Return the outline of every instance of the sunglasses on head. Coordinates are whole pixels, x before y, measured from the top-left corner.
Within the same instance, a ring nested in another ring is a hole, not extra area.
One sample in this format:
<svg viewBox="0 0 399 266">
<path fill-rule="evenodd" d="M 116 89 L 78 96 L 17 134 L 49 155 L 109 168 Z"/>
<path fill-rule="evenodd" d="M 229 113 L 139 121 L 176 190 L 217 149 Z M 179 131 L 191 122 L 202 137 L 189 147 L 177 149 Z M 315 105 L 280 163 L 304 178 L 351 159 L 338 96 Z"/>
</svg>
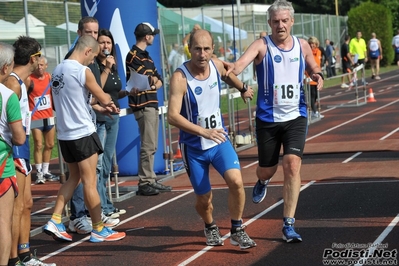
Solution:
<svg viewBox="0 0 399 266">
<path fill-rule="evenodd" d="M 39 52 L 32 54 L 31 57 L 36 56 L 41 57 L 42 54 L 40 50 Z"/>
</svg>

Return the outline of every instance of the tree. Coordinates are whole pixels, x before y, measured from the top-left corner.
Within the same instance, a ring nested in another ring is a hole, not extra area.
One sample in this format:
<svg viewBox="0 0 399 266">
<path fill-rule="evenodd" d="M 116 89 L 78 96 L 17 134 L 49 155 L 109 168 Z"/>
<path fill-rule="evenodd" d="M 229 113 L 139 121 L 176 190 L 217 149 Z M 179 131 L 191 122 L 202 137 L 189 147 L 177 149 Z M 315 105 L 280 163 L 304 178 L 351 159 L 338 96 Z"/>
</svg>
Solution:
<svg viewBox="0 0 399 266">
<path fill-rule="evenodd" d="M 361 31 L 364 39 L 366 40 L 366 43 L 370 38 L 372 32 L 376 33 L 377 37 L 380 41 L 382 46 L 383 52 L 383 60 L 381 61 L 381 65 L 385 65 L 390 64 L 393 60 L 394 55 L 393 50 L 391 46 L 391 42 L 393 34 L 392 23 L 392 14 L 390 10 L 383 5 L 370 2 L 365 2 L 355 8 L 352 8 L 348 13 L 348 22 L 349 35 L 353 37 L 356 36 L 356 31 Z"/>
</svg>

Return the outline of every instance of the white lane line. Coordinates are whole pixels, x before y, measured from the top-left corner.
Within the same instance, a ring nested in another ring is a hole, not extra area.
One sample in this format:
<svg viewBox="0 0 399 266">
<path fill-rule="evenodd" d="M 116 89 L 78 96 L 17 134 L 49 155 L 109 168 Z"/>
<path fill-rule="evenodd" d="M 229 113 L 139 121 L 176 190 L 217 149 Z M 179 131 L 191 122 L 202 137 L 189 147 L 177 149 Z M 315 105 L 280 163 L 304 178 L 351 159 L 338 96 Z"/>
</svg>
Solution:
<svg viewBox="0 0 399 266">
<path fill-rule="evenodd" d="M 179 266 L 183 266 L 187 265 L 195 260 L 213 248 L 215 246 L 207 246 L 200 251 L 195 254 L 179 264 L 177 265 Z M 254 222 L 261 217 L 275 208 L 280 205 L 285 201 L 281 200 L 271 206 L 255 216 L 247 221 L 242 225 L 248 225 Z M 307 188 L 314 183 L 316 181 L 312 181 L 308 183 L 301 187 L 301 191 Z M 223 241 L 230 237 L 230 233 L 227 234 L 222 237 Z"/>
<path fill-rule="evenodd" d="M 362 263 L 358 262 L 358 263 L 354 265 L 359 266 L 361 266 L 365 264 L 368 265 L 366 262 L 369 257 L 369 253 L 371 255 L 378 246 L 380 244 L 382 244 L 382 242 L 388 235 L 397 224 L 399 221 L 399 214 L 398 214 L 385 229 L 374 242 L 364 255 L 359 261 L 364 262 Z"/>
<path fill-rule="evenodd" d="M 397 128 L 386 135 L 383 137 L 379 139 L 382 140 L 383 140 L 387 138 L 398 131 L 399 131 L 399 127 Z"/>
<path fill-rule="evenodd" d="M 370 114 L 385 108 L 398 102 L 399 102 L 399 99 L 397 99 L 397 100 L 370 111 L 356 117 L 331 128 L 326 130 L 306 139 L 306 141 L 308 141 L 316 138 L 338 128 L 350 123 L 359 119 Z"/>
<path fill-rule="evenodd" d="M 33 216 L 40 213 L 50 209 L 54 207 L 47 207 L 42 209 L 41 209 L 35 212 L 31 213 L 31 216 Z"/>
<path fill-rule="evenodd" d="M 357 152 L 357 153 L 347 159 L 342 162 L 342 163 L 346 163 L 352 160 L 358 156 L 362 154 L 362 152 Z"/>
<path fill-rule="evenodd" d="M 122 221 L 118 224 L 118 226 L 126 223 L 145 214 L 150 212 L 170 203 L 179 199 L 193 192 L 192 188 L 191 190 L 188 191 L 182 194 L 164 202 L 135 215 Z M 78 245 L 84 242 L 89 240 L 90 236 L 90 235 L 80 240 L 70 244 L 45 256 L 40 258 L 40 260 L 44 261 L 45 260 L 61 253 Z"/>
</svg>

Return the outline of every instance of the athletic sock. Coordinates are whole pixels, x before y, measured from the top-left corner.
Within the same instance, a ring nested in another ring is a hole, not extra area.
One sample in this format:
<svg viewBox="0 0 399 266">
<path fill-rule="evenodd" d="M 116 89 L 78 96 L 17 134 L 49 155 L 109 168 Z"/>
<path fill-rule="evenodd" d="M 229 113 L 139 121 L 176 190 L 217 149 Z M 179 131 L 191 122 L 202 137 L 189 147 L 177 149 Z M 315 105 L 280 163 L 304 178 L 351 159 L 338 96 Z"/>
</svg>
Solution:
<svg viewBox="0 0 399 266">
<path fill-rule="evenodd" d="M 35 169 L 36 167 L 37 172 L 42 172 L 42 164 L 35 164 Z"/>
<path fill-rule="evenodd" d="M 92 228 L 93 226 L 93 230 L 95 230 L 99 232 L 103 230 L 104 226 L 103 222 L 101 221 L 100 221 L 96 223 L 93 223 Z"/>
<path fill-rule="evenodd" d="M 47 174 L 49 171 L 49 163 L 44 163 L 43 161 L 42 166 L 43 167 L 42 170 L 43 174 Z"/>
<path fill-rule="evenodd" d="M 51 218 L 55 223 L 60 224 L 62 221 L 62 215 L 60 214 L 53 213 Z"/>
<path fill-rule="evenodd" d="M 18 254 L 19 259 L 24 263 L 30 260 L 31 259 L 31 255 L 30 251 L 26 251 L 28 252 L 25 252 Z"/>
<path fill-rule="evenodd" d="M 211 221 L 213 222 L 209 224 L 205 223 L 205 228 L 209 228 L 216 225 L 215 222 L 216 221 Z"/>
<path fill-rule="evenodd" d="M 241 218 L 240 220 L 235 220 L 231 219 L 231 233 L 235 233 L 237 230 L 237 229 L 242 227 L 242 222 Z"/>
<path fill-rule="evenodd" d="M 15 258 L 10 258 L 8 262 L 8 266 L 15 266 L 19 260 L 19 258 L 17 257 Z"/>
<path fill-rule="evenodd" d="M 284 217 L 283 220 L 283 226 L 293 226 L 295 222 L 295 218 L 288 217 Z"/>
</svg>

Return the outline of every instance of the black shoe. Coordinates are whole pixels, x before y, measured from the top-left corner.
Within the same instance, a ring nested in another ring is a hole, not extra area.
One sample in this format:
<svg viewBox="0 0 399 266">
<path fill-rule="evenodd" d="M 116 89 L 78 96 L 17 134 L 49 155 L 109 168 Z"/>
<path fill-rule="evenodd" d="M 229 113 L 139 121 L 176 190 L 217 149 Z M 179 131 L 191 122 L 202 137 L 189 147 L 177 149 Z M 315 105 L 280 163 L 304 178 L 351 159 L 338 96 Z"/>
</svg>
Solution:
<svg viewBox="0 0 399 266">
<path fill-rule="evenodd" d="M 169 192 L 173 189 L 172 188 L 171 186 L 166 186 L 160 183 L 156 182 L 155 182 L 151 184 L 148 184 L 153 188 L 157 190 L 159 190 L 159 192 Z"/>
<path fill-rule="evenodd" d="M 371 79 L 374 79 L 375 77 L 374 73 L 371 77 Z"/>
<path fill-rule="evenodd" d="M 147 185 L 140 185 L 138 188 L 138 194 L 141 195 L 149 196 L 153 195 L 157 195 L 161 192 L 159 190 L 153 187 L 149 184 L 145 184 Z"/>
</svg>

